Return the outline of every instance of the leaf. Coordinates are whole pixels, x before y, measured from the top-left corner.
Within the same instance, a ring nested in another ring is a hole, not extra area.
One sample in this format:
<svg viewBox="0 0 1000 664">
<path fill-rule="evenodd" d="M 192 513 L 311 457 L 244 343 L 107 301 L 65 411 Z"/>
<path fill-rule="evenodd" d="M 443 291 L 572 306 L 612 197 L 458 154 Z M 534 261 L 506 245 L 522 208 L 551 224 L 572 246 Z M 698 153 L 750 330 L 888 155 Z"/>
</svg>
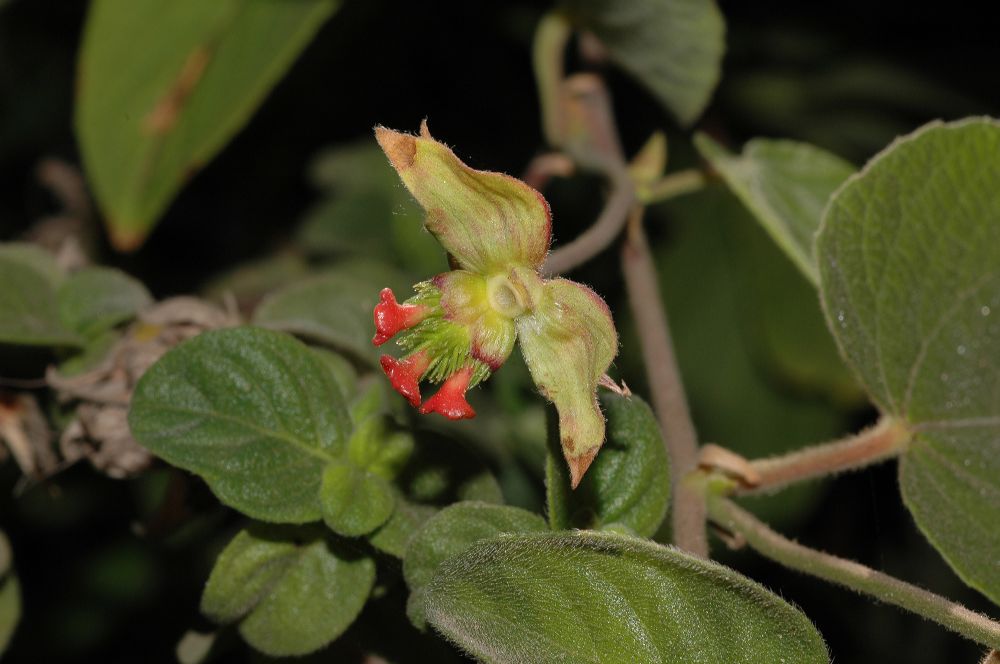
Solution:
<svg viewBox="0 0 1000 664">
<path fill-rule="evenodd" d="M 814 237 L 819 226 L 823 210 L 831 195 L 855 170 L 849 163 L 834 155 L 811 145 L 792 141 L 756 139 L 748 142 L 741 155 L 733 155 L 705 134 L 697 134 L 694 141 L 700 153 L 723 178 L 729 187 L 811 282 L 817 285 L 819 277 L 813 254 Z"/>
<path fill-rule="evenodd" d="M 56 296 L 56 289 L 62 277 L 51 258 L 43 251 L 27 245 L 0 245 L 0 339 L 0 343 L 23 345 L 58 346 L 80 346 L 83 340 L 61 322 Z"/>
<path fill-rule="evenodd" d="M 559 416 L 560 443 L 570 470 L 572 487 L 576 487 L 597 453 L 605 438 L 605 423 L 596 400 L 597 383 L 617 354 L 618 338 L 610 312 L 602 299 L 589 288 L 565 279 L 555 279 L 545 282 L 543 302 L 530 314 L 516 318 L 517 333 L 523 358 L 539 391 L 556 406 Z"/>
<path fill-rule="evenodd" d="M 993 120 L 976 118 L 948 124 L 932 123 L 890 145 L 834 196 L 825 214 L 817 243 L 823 301 L 829 323 L 845 356 L 881 410 L 908 424 L 914 436 L 899 465 L 902 494 L 919 527 L 963 580 L 1000 603 L 1000 569 L 995 562 L 1000 543 L 1000 356 L 1000 177 L 995 156 L 1000 152 L 1000 124 Z"/>
<path fill-rule="evenodd" d="M 413 502 L 397 495 L 395 502 L 395 508 L 387 522 L 368 537 L 369 541 L 374 547 L 383 552 L 396 557 L 402 559 L 410 542 L 420 529 L 424 523 L 438 511 L 438 507 Z"/>
<path fill-rule="evenodd" d="M 456 503 L 445 508 L 428 520 L 411 541 L 407 549 L 403 569 L 405 579 L 412 592 L 417 592 L 430 582 L 440 565 L 446 560 L 460 553 L 476 542 L 505 533 L 543 532 L 547 530 L 546 522 L 538 515 L 521 508 L 469 501 Z"/>
<path fill-rule="evenodd" d="M 324 520 L 329 527 L 340 535 L 353 537 L 363 535 L 376 529 L 388 520 L 394 508 L 394 497 L 391 486 L 386 480 L 347 461 L 334 461 L 327 466 L 323 473 L 320 495 Z"/>
<path fill-rule="evenodd" d="M 428 620 L 449 639 L 484 662 L 537 661 L 608 662 L 774 662 L 799 663 L 828 661 L 825 644 L 806 616 L 756 583 L 720 565 L 642 540 L 613 534 L 585 531 L 496 537 L 476 543 L 461 554 L 444 562 L 424 592 Z"/>
<path fill-rule="evenodd" d="M 572 490 L 556 437 L 550 435 L 550 450 L 546 464 L 546 488 L 548 499 L 548 516 L 553 529 L 592 528 L 621 525 L 642 536 L 649 537 L 656 533 L 666 513 L 670 497 L 670 468 L 660 428 L 648 405 L 638 395 L 627 398 L 603 392 L 601 400 L 607 420 L 607 439 L 588 473 L 577 489 Z"/>
<path fill-rule="evenodd" d="M 564 5 L 572 21 L 581 28 L 592 32 L 607 49 L 611 58 L 648 88 L 659 102 L 675 116 L 682 125 L 691 125 L 703 112 L 719 79 L 724 46 L 725 21 L 713 0 L 565 0 Z"/>
<path fill-rule="evenodd" d="M 256 524 L 237 534 L 219 556 L 208 580 L 201 602 L 201 611 L 217 622 L 225 624 L 239 620 L 239 632 L 250 645 L 266 654 L 274 656 L 304 655 L 325 646 L 345 631 L 360 613 L 374 585 L 375 565 L 371 558 L 354 556 L 316 527 L 269 526 Z"/>
<path fill-rule="evenodd" d="M 280 333 L 249 327 L 205 332 L 168 352 L 141 378 L 132 400 L 129 422 L 135 440 L 170 463 L 200 475 L 223 503 L 259 520 L 296 523 L 318 520 L 321 516 L 320 487 L 325 466 L 342 454 L 351 424 L 333 373 L 302 343 Z"/>
<path fill-rule="evenodd" d="M 326 273 L 297 282 L 266 297 L 254 312 L 253 321 L 257 325 L 300 335 L 311 340 L 330 345 L 376 367 L 379 354 L 371 342 L 374 332 L 373 313 L 381 289 L 388 286 L 404 290 L 410 288 L 406 278 L 383 264 L 368 262 L 342 263 Z"/>
<path fill-rule="evenodd" d="M 153 299 L 143 284 L 119 270 L 102 267 L 89 267 L 74 273 L 65 280 L 57 294 L 60 316 L 65 326 L 87 338 L 92 338 L 113 327 L 132 318 L 143 308 L 153 303 Z"/>
<path fill-rule="evenodd" d="M 467 166 L 445 145 L 432 138 L 424 121 L 417 137 L 381 127 L 376 127 L 376 139 L 407 188 L 426 212 L 425 226 L 464 269 L 483 275 L 506 271 L 513 265 L 538 269 L 548 252 L 551 235 L 551 218 L 548 205 L 540 193 L 523 182 L 505 174 L 476 170 Z"/>
<path fill-rule="evenodd" d="M 106 219 L 113 244 L 122 251 L 138 247 L 177 192 L 194 171 L 210 161 L 244 124 L 339 3 L 335 0 L 298 0 L 290 3 L 265 0 L 174 0 L 166 4 L 155 0 L 96 0 L 90 9 L 80 55 L 75 123 L 87 176 Z"/>
<path fill-rule="evenodd" d="M 0 656 L 5 651 L 20 620 L 21 610 L 21 599 L 18 579 L 13 569 L 11 547 L 5 534 L 0 530 Z"/>
</svg>

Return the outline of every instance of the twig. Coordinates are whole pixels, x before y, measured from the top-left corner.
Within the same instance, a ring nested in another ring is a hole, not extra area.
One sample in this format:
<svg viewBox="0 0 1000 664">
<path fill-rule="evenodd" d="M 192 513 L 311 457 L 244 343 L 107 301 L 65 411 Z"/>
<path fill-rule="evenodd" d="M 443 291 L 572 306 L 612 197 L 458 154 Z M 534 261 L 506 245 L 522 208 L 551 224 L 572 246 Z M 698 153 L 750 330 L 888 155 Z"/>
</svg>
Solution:
<svg viewBox="0 0 1000 664">
<path fill-rule="evenodd" d="M 564 273 L 585 262 L 607 247 L 618 235 L 625 225 L 629 211 L 636 201 L 634 187 L 628 178 L 622 177 L 613 181 L 613 190 L 596 222 L 577 238 L 551 252 L 542 268 L 544 274 L 552 276 Z"/>
<path fill-rule="evenodd" d="M 656 182 L 648 186 L 645 190 L 640 192 L 640 198 L 644 204 L 648 205 L 661 202 L 675 197 L 703 189 L 710 180 L 705 173 L 695 168 L 675 172 L 665 176 Z"/>
<path fill-rule="evenodd" d="M 781 456 L 749 461 L 749 469 L 753 475 L 753 481 L 744 481 L 742 486 L 735 492 L 743 494 L 773 491 L 794 483 L 868 466 L 898 455 L 904 450 L 911 437 L 910 432 L 904 425 L 886 415 L 875 426 L 850 437 L 806 448 Z"/>
<path fill-rule="evenodd" d="M 655 411 L 663 431 L 666 446 L 671 460 L 673 496 L 672 521 L 674 542 L 678 547 L 700 556 L 708 556 L 708 547 L 705 526 L 705 507 L 703 495 L 681 480 L 696 467 L 698 459 L 697 437 L 689 412 L 685 394 L 674 352 L 666 311 L 663 306 L 655 268 L 642 224 L 642 207 L 636 206 L 630 215 L 626 242 L 623 249 L 622 261 L 626 287 L 637 329 Z"/>
<path fill-rule="evenodd" d="M 713 521 L 724 528 L 743 536 L 748 544 L 762 555 L 790 568 L 843 586 L 920 615 L 972 640 L 995 649 L 1000 647 L 1000 623 L 940 596 L 856 562 L 844 559 L 803 546 L 782 536 L 728 499 L 712 495 L 708 500 L 709 514 Z"/>
</svg>

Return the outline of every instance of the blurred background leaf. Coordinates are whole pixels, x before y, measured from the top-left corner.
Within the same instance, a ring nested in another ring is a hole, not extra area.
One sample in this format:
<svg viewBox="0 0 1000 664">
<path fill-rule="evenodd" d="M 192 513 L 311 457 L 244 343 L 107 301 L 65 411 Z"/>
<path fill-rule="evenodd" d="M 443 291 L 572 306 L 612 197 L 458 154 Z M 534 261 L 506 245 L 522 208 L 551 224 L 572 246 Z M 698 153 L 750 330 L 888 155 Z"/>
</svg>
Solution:
<svg viewBox="0 0 1000 664">
<path fill-rule="evenodd" d="M 335 0 L 295 0 L 287 3 L 264 0 L 176 0 L 165 4 L 154 0 L 94 0 L 91 5 L 79 62 L 76 123 L 87 175 L 104 215 L 112 243 L 121 251 L 138 248 L 184 181 L 211 159 L 246 121 L 339 3 Z"/>
</svg>

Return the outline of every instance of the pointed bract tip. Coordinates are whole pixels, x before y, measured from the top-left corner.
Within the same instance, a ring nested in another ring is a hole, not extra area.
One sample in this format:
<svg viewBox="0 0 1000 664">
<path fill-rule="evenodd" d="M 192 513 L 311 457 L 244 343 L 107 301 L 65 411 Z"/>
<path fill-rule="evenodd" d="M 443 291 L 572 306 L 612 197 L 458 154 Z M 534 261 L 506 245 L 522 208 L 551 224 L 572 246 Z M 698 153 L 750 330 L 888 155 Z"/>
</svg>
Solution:
<svg viewBox="0 0 1000 664">
<path fill-rule="evenodd" d="M 429 139 L 433 140 L 429 131 L 428 123 L 426 117 L 421 121 L 420 130 L 420 134 L 421 138 Z"/>
<path fill-rule="evenodd" d="M 381 126 L 376 126 L 375 131 L 376 139 L 394 167 L 398 171 L 404 170 L 413 165 L 416 151 L 416 137 Z"/>
<path fill-rule="evenodd" d="M 566 455 L 566 460 L 569 468 L 571 481 L 571 488 L 576 489 L 594 460 L 598 452 L 599 448 L 595 448 L 581 455 L 572 457 Z"/>
</svg>

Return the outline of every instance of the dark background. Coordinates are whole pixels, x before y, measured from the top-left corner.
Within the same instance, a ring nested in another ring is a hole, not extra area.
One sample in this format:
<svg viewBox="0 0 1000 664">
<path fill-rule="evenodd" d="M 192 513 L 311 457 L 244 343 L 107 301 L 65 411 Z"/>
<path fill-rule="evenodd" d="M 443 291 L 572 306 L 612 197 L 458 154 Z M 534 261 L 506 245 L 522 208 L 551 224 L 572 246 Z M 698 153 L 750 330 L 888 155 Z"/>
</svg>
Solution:
<svg viewBox="0 0 1000 664">
<path fill-rule="evenodd" d="M 322 147 L 370 136 L 375 123 L 412 131 L 427 117 L 433 132 L 473 166 L 518 174 L 542 145 L 529 50 L 534 23 L 547 4 L 454 1 L 421 3 L 354 0 L 335 15 L 237 138 L 182 191 L 145 247 L 132 256 L 113 255 L 105 246 L 103 259 L 143 279 L 158 297 L 195 290 L 209 276 L 280 247 L 316 196 L 303 175 L 307 163 Z M 814 142 L 860 165 L 891 139 L 932 119 L 996 113 L 1000 103 L 1000 47 L 995 22 L 980 18 L 977 3 L 927 4 L 862 0 L 816 3 L 720 1 L 728 24 L 727 51 L 721 84 L 700 125 L 737 146 L 751 136 L 783 136 Z M 195 607 L 212 556 L 192 541 L 216 545 L 233 519 L 195 486 L 186 500 L 203 509 L 199 522 L 169 541 L 135 537 L 131 530 L 136 513 L 173 475 L 164 469 L 145 480 L 114 482 L 80 467 L 14 499 L 17 472 L 9 460 L 0 470 L 0 524 L 14 543 L 24 599 L 24 619 L 7 660 L 168 661 L 180 633 L 201 623 Z M 86 3 L 61 0 L 9 0 L 0 4 L 0 241 L 15 239 L 36 219 L 55 210 L 55 201 L 35 181 L 34 168 L 41 157 L 54 156 L 80 163 L 72 131 L 73 72 Z M 784 529 L 802 542 L 870 564 L 985 611 L 997 612 L 978 593 L 964 587 L 918 533 L 900 502 L 893 464 L 831 481 L 811 518 Z M 975 662 L 981 649 L 916 617 L 778 568 L 745 551 L 724 559 L 804 609 L 825 636 L 835 661 Z M 657 127 L 668 128 L 679 163 L 691 160 L 685 135 L 642 89 L 624 76 L 608 72 L 624 141 L 630 153 Z M 563 190 L 552 194 L 558 237 L 571 237 L 592 220 L 600 200 Z M 578 275 L 605 293 L 622 293 L 613 251 Z M 853 427 L 868 421 L 871 412 L 847 413 Z M 378 637 L 353 630 L 346 638 L 363 642 Z M 656 242 L 670 243 L 670 229 L 653 231 Z M 433 661 L 410 651 L 402 661 Z"/>
</svg>

